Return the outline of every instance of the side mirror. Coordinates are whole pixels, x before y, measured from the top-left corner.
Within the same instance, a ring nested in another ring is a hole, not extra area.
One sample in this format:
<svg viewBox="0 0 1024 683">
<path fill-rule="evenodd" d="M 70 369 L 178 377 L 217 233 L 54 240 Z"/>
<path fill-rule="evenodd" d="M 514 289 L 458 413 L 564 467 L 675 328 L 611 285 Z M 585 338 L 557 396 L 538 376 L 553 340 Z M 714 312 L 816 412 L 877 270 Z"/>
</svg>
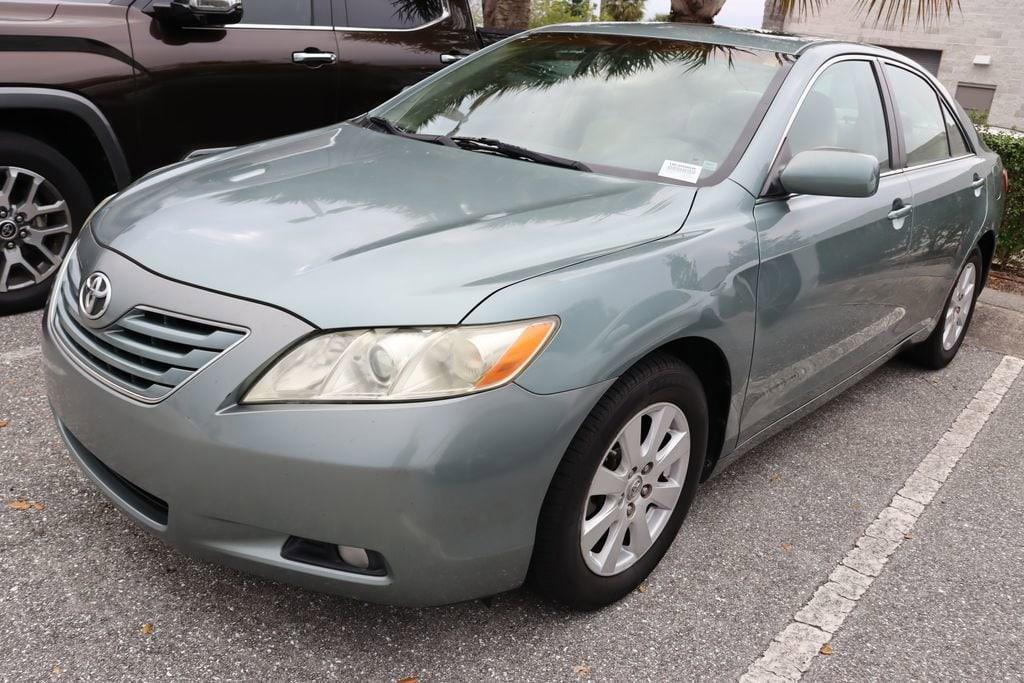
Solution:
<svg viewBox="0 0 1024 683">
<path fill-rule="evenodd" d="M 879 162 L 874 156 L 843 150 L 819 149 L 801 152 L 794 156 L 782 170 L 780 180 L 785 193 L 846 197 L 870 197 L 877 191 L 880 177 Z"/>
<path fill-rule="evenodd" d="M 221 26 L 240 22 L 243 15 L 242 0 L 161 0 L 152 4 L 145 11 L 160 22 L 179 27 L 192 27 Z"/>
</svg>

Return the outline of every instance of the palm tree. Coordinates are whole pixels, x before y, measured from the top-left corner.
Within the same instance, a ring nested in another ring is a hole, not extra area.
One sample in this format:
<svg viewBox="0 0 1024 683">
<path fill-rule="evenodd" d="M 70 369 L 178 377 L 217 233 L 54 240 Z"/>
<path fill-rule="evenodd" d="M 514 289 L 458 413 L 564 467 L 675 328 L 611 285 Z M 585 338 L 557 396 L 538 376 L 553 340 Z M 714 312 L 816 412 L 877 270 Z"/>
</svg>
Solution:
<svg viewBox="0 0 1024 683">
<path fill-rule="evenodd" d="M 878 23 L 889 25 L 902 25 L 913 19 L 924 24 L 943 15 L 949 17 L 954 7 L 960 8 L 960 0 L 857 0 L 858 10 Z M 485 26 L 502 29 L 523 29 L 529 25 L 531 0 L 484 0 Z M 713 23 L 715 17 L 729 0 L 671 0 L 671 17 L 673 21 L 700 23 Z M 830 0 L 766 0 L 766 15 L 785 17 L 813 13 Z"/>
</svg>

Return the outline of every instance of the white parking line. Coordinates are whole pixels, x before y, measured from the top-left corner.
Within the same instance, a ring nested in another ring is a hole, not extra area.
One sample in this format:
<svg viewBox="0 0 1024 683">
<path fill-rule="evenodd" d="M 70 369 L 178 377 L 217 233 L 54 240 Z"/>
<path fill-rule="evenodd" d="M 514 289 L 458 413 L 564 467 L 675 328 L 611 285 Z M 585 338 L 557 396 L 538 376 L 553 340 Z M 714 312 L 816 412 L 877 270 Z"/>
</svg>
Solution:
<svg viewBox="0 0 1024 683">
<path fill-rule="evenodd" d="M 41 354 L 41 346 L 33 346 L 18 349 L 10 352 L 0 353 L 0 362 L 5 364 L 19 361 L 29 359 Z"/>
<path fill-rule="evenodd" d="M 828 581 L 818 587 L 809 601 L 795 613 L 791 622 L 777 634 L 763 654 L 739 679 L 744 683 L 800 679 L 823 647 L 832 637 L 882 570 L 890 557 L 900 546 L 990 417 L 1024 367 L 1024 360 L 1006 355 L 984 385 L 906 481 L 887 507 L 868 525 L 863 534 L 830 575 Z"/>
</svg>

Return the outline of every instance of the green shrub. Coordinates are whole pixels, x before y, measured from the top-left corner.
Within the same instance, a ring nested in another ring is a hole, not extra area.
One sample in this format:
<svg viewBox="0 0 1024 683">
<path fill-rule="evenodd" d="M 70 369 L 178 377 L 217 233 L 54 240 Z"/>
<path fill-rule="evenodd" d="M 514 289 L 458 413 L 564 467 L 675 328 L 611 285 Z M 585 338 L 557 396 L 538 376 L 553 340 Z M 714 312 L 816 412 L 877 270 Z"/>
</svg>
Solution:
<svg viewBox="0 0 1024 683">
<path fill-rule="evenodd" d="M 533 0 L 532 4 L 530 26 L 531 28 L 553 24 L 576 22 L 585 22 L 595 20 L 596 9 L 591 5 L 590 0 Z"/>
<path fill-rule="evenodd" d="M 1024 257 L 1024 136 L 995 132 L 983 129 L 980 133 L 986 144 L 1000 155 L 1010 178 L 1010 189 L 996 252 L 996 261 L 1001 267 L 1005 267 L 1012 261 Z"/>
</svg>

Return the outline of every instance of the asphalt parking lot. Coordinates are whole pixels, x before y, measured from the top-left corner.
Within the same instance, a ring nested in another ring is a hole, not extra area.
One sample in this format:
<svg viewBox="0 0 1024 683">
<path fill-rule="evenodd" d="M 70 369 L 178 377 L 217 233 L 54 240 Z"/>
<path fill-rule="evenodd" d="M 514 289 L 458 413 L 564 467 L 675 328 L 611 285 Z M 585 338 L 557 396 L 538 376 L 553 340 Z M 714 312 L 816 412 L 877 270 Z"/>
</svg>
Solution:
<svg viewBox="0 0 1024 683">
<path fill-rule="evenodd" d="M 920 679 L 1018 679 L 1024 676 L 1021 591 L 1024 572 L 1024 395 L 1024 300 L 987 292 L 967 344 L 949 369 L 930 374 L 895 360 L 824 408 L 771 440 L 703 488 L 677 542 L 645 586 L 612 608 L 593 614 L 568 613 L 521 590 L 486 600 L 418 611 L 370 605 L 297 589 L 189 559 L 125 520 L 72 465 L 51 423 L 42 384 L 37 336 L 39 313 L 0 319 L 0 437 L 0 679 L 316 679 L 325 678 L 452 680 L 615 680 L 764 679 L 796 673 L 777 660 L 789 632 L 813 630 L 804 608 L 835 571 L 857 553 L 890 504 L 906 506 L 913 516 L 898 515 L 890 554 L 861 596 L 836 599 L 842 625 L 826 624 L 826 649 L 795 655 L 811 680 Z M 953 468 L 946 478 L 933 475 L 936 452 Z M 922 480 L 931 493 L 911 505 Z"/>
</svg>

